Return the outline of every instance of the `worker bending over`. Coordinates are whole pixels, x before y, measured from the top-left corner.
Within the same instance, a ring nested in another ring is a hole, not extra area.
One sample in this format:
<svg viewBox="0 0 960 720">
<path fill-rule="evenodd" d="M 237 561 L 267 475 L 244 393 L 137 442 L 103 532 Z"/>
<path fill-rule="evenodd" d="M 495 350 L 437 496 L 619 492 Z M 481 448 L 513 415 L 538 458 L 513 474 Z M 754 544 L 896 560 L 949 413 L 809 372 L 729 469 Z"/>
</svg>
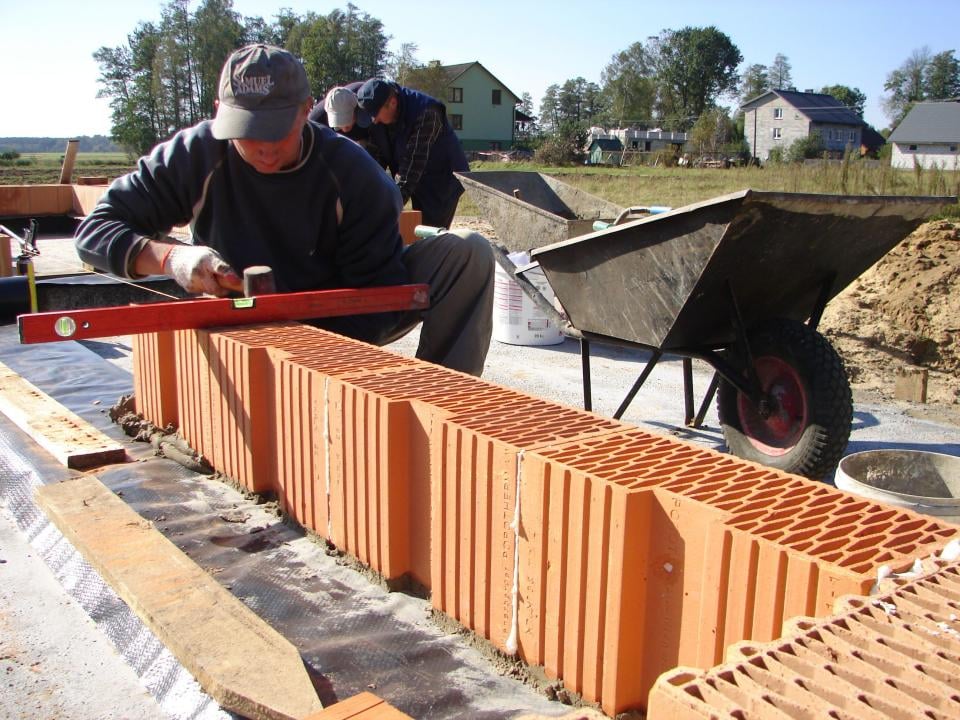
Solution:
<svg viewBox="0 0 960 720">
<path fill-rule="evenodd" d="M 460 142 L 447 118 L 445 105 L 431 96 L 382 79 L 373 79 L 365 82 L 357 91 L 359 107 L 371 117 L 374 124 L 385 127 L 385 144 L 382 151 L 401 191 L 403 201 L 410 199 L 413 209 L 421 210 L 424 225 L 448 228 L 453 219 L 463 187 L 453 173 L 469 170 Z"/>
</svg>

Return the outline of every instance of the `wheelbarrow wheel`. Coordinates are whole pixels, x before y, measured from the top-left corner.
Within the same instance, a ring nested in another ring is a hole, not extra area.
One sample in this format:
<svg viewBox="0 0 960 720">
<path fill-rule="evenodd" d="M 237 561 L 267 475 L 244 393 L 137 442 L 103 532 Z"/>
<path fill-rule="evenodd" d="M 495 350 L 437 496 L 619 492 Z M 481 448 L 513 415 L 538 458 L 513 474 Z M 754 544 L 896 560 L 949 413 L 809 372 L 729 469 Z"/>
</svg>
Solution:
<svg viewBox="0 0 960 720">
<path fill-rule="evenodd" d="M 846 447 L 850 434 L 853 410 L 851 390 L 842 359 L 826 339 L 803 323 L 790 320 L 774 320 L 759 326 L 749 337 L 754 367 L 764 395 L 763 401 L 757 405 L 727 381 L 721 382 L 718 392 L 718 415 L 729 451 L 742 458 L 813 479 L 822 479 L 836 467 Z"/>
</svg>

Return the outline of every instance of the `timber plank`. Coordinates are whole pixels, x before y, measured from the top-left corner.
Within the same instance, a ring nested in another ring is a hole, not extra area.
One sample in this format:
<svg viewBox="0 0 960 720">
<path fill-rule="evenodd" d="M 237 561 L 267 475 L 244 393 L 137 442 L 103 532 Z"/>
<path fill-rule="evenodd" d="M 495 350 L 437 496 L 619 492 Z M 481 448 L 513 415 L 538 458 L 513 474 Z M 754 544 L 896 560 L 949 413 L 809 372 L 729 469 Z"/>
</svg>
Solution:
<svg viewBox="0 0 960 720">
<path fill-rule="evenodd" d="M 371 692 L 363 692 L 338 702 L 317 713 L 312 714 L 302 720 L 399 720 L 410 717 L 395 708 Z"/>
<path fill-rule="evenodd" d="M 111 463 L 126 462 L 125 448 L 30 383 L 5 365 L 0 362 L 0 411 L 60 462 L 69 468 L 82 469 Z"/>
<path fill-rule="evenodd" d="M 41 487 L 36 490 L 37 502 L 65 536 L 199 682 L 203 689 L 225 709 L 252 719 L 291 720 L 315 713 L 322 707 L 298 652 L 290 643 L 190 559 L 95 477 L 87 476 Z"/>
</svg>

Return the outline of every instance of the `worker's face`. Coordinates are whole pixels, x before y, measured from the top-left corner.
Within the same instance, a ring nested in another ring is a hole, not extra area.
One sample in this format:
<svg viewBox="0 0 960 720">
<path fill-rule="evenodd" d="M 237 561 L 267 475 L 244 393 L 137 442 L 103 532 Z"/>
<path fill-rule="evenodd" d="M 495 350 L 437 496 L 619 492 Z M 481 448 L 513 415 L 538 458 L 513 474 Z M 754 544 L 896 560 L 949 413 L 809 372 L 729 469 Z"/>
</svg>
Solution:
<svg viewBox="0 0 960 720">
<path fill-rule="evenodd" d="M 298 114 L 288 134 L 279 141 L 263 141 L 248 139 L 235 139 L 231 141 L 245 162 L 262 174 L 273 174 L 291 168 L 300 160 L 302 132 L 312 103 L 306 103 Z"/>
<path fill-rule="evenodd" d="M 352 123 L 338 127 L 334 128 L 337 132 L 344 135 L 349 133 L 353 128 L 356 123 Z"/>
<path fill-rule="evenodd" d="M 376 116 L 373 117 L 373 123 L 387 125 L 396 122 L 398 111 L 398 99 L 396 95 L 392 95 L 382 106 Z"/>
</svg>

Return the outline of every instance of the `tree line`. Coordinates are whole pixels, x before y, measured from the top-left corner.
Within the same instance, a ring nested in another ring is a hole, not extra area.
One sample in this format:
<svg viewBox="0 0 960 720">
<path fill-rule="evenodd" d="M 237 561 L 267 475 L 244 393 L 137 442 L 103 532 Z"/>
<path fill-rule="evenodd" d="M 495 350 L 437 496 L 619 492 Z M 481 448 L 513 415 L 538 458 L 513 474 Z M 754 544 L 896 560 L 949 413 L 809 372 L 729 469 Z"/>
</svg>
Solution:
<svg viewBox="0 0 960 720">
<path fill-rule="evenodd" d="M 270 23 L 259 16 L 242 16 L 233 10 L 232 0 L 203 0 L 192 13 L 189 0 L 169 0 L 162 8 L 159 22 L 140 22 L 121 47 L 101 47 L 93 54 L 100 67 L 99 97 L 109 98 L 113 138 L 125 149 L 140 155 L 178 130 L 213 115 L 222 63 L 232 50 L 247 43 L 264 42 L 285 47 L 303 60 L 314 97 L 321 98 L 332 85 L 378 76 L 386 77 L 445 99 L 447 79 L 439 62 L 419 63 L 416 44 L 405 42 L 395 54 L 387 52 L 388 37 L 381 22 L 353 5 L 324 14 L 310 12 L 300 15 L 283 8 Z M 548 87 L 535 114 L 530 93 L 523 93 L 519 109 L 534 120 L 524 124 L 519 140 L 534 147 L 551 138 L 574 146 L 590 125 L 648 128 L 683 131 L 708 138 L 713 145 L 738 141 L 737 109 L 729 112 L 720 105 L 727 98 L 738 105 L 771 89 L 792 88 L 792 69 L 787 57 L 779 53 L 769 65 L 749 64 L 741 73 L 742 53 L 728 36 L 713 26 L 665 30 L 614 54 L 602 71 L 600 85 L 578 77 Z M 934 55 L 925 47 L 888 75 L 886 110 L 894 127 L 917 101 L 960 96 L 960 65 L 951 50 Z M 862 117 L 866 96 L 859 89 L 835 83 L 821 88 Z"/>
<path fill-rule="evenodd" d="M 67 138 L 31 137 L 10 137 L 0 138 L 0 152 L 31 153 L 42 153 L 65 152 L 68 140 L 78 140 L 77 152 L 92 153 L 118 152 L 122 149 L 109 137 L 102 135 L 71 137 Z"/>
</svg>

